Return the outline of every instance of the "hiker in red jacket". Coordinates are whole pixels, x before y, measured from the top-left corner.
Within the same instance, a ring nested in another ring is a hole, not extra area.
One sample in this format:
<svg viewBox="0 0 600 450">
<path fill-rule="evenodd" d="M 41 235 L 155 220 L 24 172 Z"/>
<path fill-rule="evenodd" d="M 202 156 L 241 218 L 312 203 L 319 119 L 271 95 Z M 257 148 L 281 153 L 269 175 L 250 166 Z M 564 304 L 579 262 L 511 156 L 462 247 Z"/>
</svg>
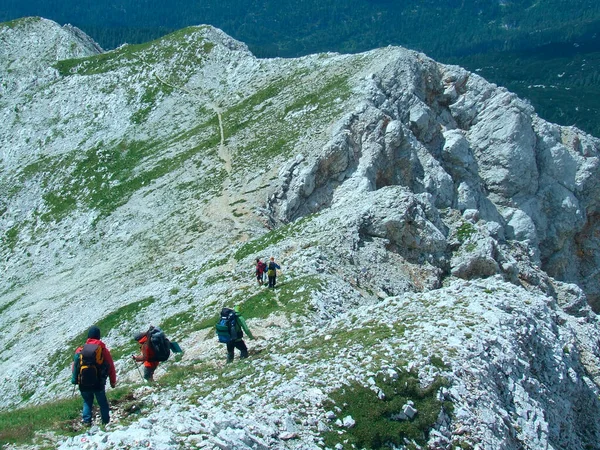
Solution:
<svg viewBox="0 0 600 450">
<path fill-rule="evenodd" d="M 112 357 L 108 348 L 100 339 L 101 335 L 100 330 L 97 326 L 91 326 L 88 331 L 88 338 L 83 346 L 77 349 L 73 358 L 71 383 L 78 385 L 84 402 L 83 406 L 82 421 L 85 426 L 92 426 L 92 410 L 95 397 L 100 409 L 102 423 L 107 424 L 110 420 L 110 410 L 105 391 L 106 380 L 109 379 L 112 389 L 117 385 L 116 373 Z"/>
<path fill-rule="evenodd" d="M 256 260 L 256 268 L 255 272 L 258 284 L 260 286 L 264 284 L 264 274 L 266 271 L 267 267 L 266 263 L 262 262 L 259 257 Z"/>
<path fill-rule="evenodd" d="M 137 362 L 143 362 L 144 368 L 143 374 L 143 378 L 147 381 L 152 382 L 154 373 L 159 364 L 159 361 L 155 361 L 155 356 L 154 351 L 148 343 L 148 332 L 142 332 L 138 334 L 134 338 L 140 345 L 141 355 L 132 355 L 133 359 Z"/>
</svg>

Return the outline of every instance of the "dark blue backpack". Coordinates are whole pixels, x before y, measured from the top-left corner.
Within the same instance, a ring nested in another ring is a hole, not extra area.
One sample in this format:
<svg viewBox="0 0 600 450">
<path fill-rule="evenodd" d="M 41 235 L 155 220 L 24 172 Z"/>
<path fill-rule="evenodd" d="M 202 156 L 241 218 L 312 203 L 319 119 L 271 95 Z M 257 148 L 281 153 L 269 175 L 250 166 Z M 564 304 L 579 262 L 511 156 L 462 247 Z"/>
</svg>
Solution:
<svg viewBox="0 0 600 450">
<path fill-rule="evenodd" d="M 216 332 L 219 342 L 223 343 L 227 343 L 232 341 L 238 338 L 238 334 L 236 329 L 237 321 L 237 317 L 235 311 L 229 308 L 223 308 L 220 317 L 219 321 L 216 325 Z"/>
<path fill-rule="evenodd" d="M 154 355 L 151 361 L 165 361 L 169 358 L 171 351 L 170 345 L 170 341 L 166 337 L 164 332 L 160 328 L 156 327 L 152 327 L 147 331 L 148 340 L 148 344 L 153 351 Z"/>
</svg>

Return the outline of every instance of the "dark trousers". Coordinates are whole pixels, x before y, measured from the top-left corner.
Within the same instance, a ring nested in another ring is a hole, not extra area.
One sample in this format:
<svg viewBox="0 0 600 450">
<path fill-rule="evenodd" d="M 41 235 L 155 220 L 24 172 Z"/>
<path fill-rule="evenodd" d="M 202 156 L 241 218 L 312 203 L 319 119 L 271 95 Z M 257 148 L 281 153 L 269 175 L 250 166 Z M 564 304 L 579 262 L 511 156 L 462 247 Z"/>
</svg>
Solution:
<svg viewBox="0 0 600 450">
<path fill-rule="evenodd" d="M 276 281 L 276 275 L 269 275 L 268 278 L 268 287 L 273 288 L 275 287 Z"/>
<path fill-rule="evenodd" d="M 143 378 L 148 381 L 153 381 L 153 375 L 157 367 L 158 366 L 152 367 L 150 367 L 144 366 L 143 371 Z"/>
<path fill-rule="evenodd" d="M 82 417 L 83 423 L 90 424 L 92 420 L 92 413 L 94 398 L 95 397 L 99 405 L 102 423 L 106 424 L 110 422 L 109 404 L 104 390 L 98 390 L 100 391 L 86 392 L 80 392 L 84 402 Z"/>
<path fill-rule="evenodd" d="M 227 343 L 227 354 L 228 352 L 227 361 L 229 362 L 233 361 L 234 357 L 234 349 L 236 348 L 241 351 L 240 358 L 248 358 L 248 350 L 245 342 L 241 339 L 235 341 L 231 341 Z"/>
</svg>

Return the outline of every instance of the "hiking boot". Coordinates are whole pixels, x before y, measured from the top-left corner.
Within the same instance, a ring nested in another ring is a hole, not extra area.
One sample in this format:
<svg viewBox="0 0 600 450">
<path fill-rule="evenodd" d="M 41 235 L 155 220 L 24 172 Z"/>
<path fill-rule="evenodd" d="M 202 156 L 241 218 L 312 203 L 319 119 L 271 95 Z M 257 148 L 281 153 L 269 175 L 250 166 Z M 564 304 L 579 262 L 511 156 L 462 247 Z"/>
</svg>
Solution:
<svg viewBox="0 0 600 450">
<path fill-rule="evenodd" d="M 81 424 L 84 427 L 88 427 L 88 428 L 92 426 L 92 422 L 90 421 L 82 421 Z"/>
</svg>

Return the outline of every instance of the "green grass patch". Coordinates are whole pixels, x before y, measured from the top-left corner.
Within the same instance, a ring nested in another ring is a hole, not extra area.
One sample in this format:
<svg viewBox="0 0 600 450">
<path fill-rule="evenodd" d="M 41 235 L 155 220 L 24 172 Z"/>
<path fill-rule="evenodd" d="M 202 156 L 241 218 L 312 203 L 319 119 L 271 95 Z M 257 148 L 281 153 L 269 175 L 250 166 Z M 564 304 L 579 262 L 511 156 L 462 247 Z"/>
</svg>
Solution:
<svg viewBox="0 0 600 450">
<path fill-rule="evenodd" d="M 380 375 L 376 377 L 376 384 L 386 396 L 383 400 L 370 388 L 354 382 L 335 391 L 330 396 L 330 400 L 324 404 L 326 409 L 340 408 L 337 415 L 340 419 L 349 415 L 357 422 L 355 426 L 346 430 L 336 428 L 324 434 L 326 446 L 332 448 L 339 444 L 345 449 L 356 448 L 375 449 L 406 445 L 405 439 L 425 446 L 428 434 L 435 423 L 441 410 L 451 411 L 451 404 L 442 402 L 437 399 L 439 389 L 449 384 L 444 378 L 438 378 L 428 387 L 421 389 L 417 373 L 401 371 L 397 380 Z M 413 419 L 398 420 L 397 416 L 408 401 L 412 401 L 417 412 Z M 418 448 L 414 444 L 407 448 Z"/>
<path fill-rule="evenodd" d="M 458 239 L 461 243 L 465 241 L 473 235 L 476 231 L 474 225 L 469 222 L 464 222 L 457 228 L 456 233 Z"/>
<path fill-rule="evenodd" d="M 219 316 L 219 310 L 214 314 L 199 320 L 198 308 L 192 308 L 192 309 L 180 312 L 167 318 L 160 323 L 160 328 L 164 330 L 171 339 L 171 337 L 175 340 L 180 339 L 192 333 L 213 327 L 214 327 L 218 320 Z"/>
<path fill-rule="evenodd" d="M 13 300 L 0 307 L 0 315 L 1 315 L 11 307 L 18 301 L 20 297 L 18 297 Z"/>
<path fill-rule="evenodd" d="M 0 27 L 3 27 L 15 29 L 20 27 L 23 28 L 30 24 L 33 24 L 42 20 L 40 17 L 24 17 L 26 18 L 21 18 L 0 23 Z"/>
<path fill-rule="evenodd" d="M 435 367 L 442 370 L 446 370 L 450 369 L 450 366 L 446 364 L 440 356 L 434 355 L 429 358 L 430 363 Z"/>
<path fill-rule="evenodd" d="M 269 289 L 265 289 L 251 296 L 238 305 L 241 315 L 246 319 L 255 318 L 266 318 L 272 313 L 279 309 L 277 302 L 275 298 L 275 293 Z"/>
<path fill-rule="evenodd" d="M 297 220 L 296 221 L 274 229 L 265 234 L 260 237 L 247 242 L 238 249 L 234 254 L 234 258 L 239 261 L 251 255 L 257 255 L 264 252 L 267 247 L 274 245 L 284 240 L 284 239 L 293 237 L 297 233 L 301 233 L 305 225 L 314 217 L 310 215 Z"/>
<path fill-rule="evenodd" d="M 9 251 L 12 252 L 18 242 L 20 230 L 19 226 L 15 225 L 7 230 L 5 233 L 4 243 Z"/>
<path fill-rule="evenodd" d="M 279 276 L 277 281 L 278 285 L 277 289 L 279 302 L 283 305 L 283 309 L 289 318 L 293 314 L 305 315 L 309 312 L 311 298 L 315 292 L 321 292 L 325 290 L 325 281 L 318 276 L 313 275 L 290 279 L 289 280 L 285 276 Z"/>
<path fill-rule="evenodd" d="M 149 306 L 155 301 L 155 297 L 149 297 L 145 299 L 125 305 L 110 313 L 95 324 L 101 331 L 102 336 L 106 336 L 114 328 L 116 328 L 123 323 L 131 320 L 138 315 L 141 310 Z M 89 324 L 89 326 L 77 336 L 69 342 L 64 345 L 64 349 L 55 353 L 49 358 L 48 365 L 51 367 L 58 365 L 58 369 L 68 366 L 71 362 L 76 348 L 84 344 L 86 340 L 89 327 L 94 324 Z M 126 350 L 117 348 L 115 352 L 120 357 Z M 113 359 L 117 359 L 112 351 L 111 352 Z"/>
<path fill-rule="evenodd" d="M 63 435 L 75 435 L 75 431 L 72 424 L 81 421 L 82 400 L 77 390 L 77 395 L 64 399 L 57 400 L 39 405 L 25 407 L 0 413 L 0 444 L 10 444 L 23 445 L 33 443 L 37 432 L 50 431 Z M 116 403 L 120 403 L 131 396 L 131 387 L 124 387 L 107 391 L 107 396 L 112 407 Z"/>
<path fill-rule="evenodd" d="M 36 432 L 44 430 L 62 431 L 64 433 L 71 429 L 71 423 L 80 417 L 82 408 L 82 398 L 78 395 L 70 398 L 55 401 L 41 405 L 22 408 L 0 413 L 0 443 L 24 444 L 32 442 Z"/>
<path fill-rule="evenodd" d="M 333 101 L 339 98 L 342 100 L 347 100 L 350 95 L 350 89 L 347 77 L 338 75 L 334 76 L 323 85 L 314 91 L 310 92 L 310 91 L 301 96 L 297 96 L 294 101 L 285 107 L 283 115 L 285 116 L 292 111 L 301 110 L 306 107 L 313 105 L 321 107 L 329 107 Z"/>
<path fill-rule="evenodd" d="M 187 27 L 156 40 L 137 45 L 125 45 L 111 51 L 88 57 L 58 61 L 54 66 L 61 76 L 80 75 L 86 76 L 102 74 L 128 67 L 138 70 L 146 64 L 151 65 L 159 61 L 168 61 L 178 57 L 180 65 L 186 64 L 190 66 L 201 64 L 206 55 L 214 48 L 214 44 L 198 36 L 192 46 L 188 40 L 198 33 L 199 27 Z M 192 47 L 194 51 L 183 51 Z M 177 69 L 171 66 L 171 70 Z"/>
<path fill-rule="evenodd" d="M 383 324 L 374 320 L 360 324 L 358 328 L 350 328 L 336 329 L 332 330 L 332 342 L 336 342 L 341 345 L 346 345 L 352 343 L 359 343 L 367 348 L 379 343 L 381 340 L 391 336 L 402 336 L 407 328 L 405 324 L 398 321 L 388 324 Z"/>
<path fill-rule="evenodd" d="M 174 156 L 157 161 L 144 170 L 140 170 L 141 164 L 153 158 L 159 150 L 156 143 L 141 141 L 123 141 L 107 145 L 102 143 L 86 151 L 83 157 L 72 157 L 73 163 L 69 176 L 74 182 L 66 183 L 58 181 L 59 189 L 50 191 L 43 195 L 47 211 L 40 217 L 44 222 L 59 221 L 79 207 L 84 206 L 98 211 L 101 218 L 109 215 L 120 206 L 126 203 L 135 192 L 163 176 L 177 169 L 198 154 L 206 155 L 217 142 L 215 138 L 217 130 L 201 127 L 197 131 L 210 131 L 205 141 Z M 215 171 L 197 184 L 197 191 L 206 195 L 220 192 L 227 172 L 223 169 L 219 171 Z M 57 163 L 43 160 L 28 168 L 27 174 L 34 170 L 40 171 L 57 165 Z M 65 165 L 71 161 L 64 160 Z M 45 172 L 51 174 L 55 172 Z"/>
</svg>

